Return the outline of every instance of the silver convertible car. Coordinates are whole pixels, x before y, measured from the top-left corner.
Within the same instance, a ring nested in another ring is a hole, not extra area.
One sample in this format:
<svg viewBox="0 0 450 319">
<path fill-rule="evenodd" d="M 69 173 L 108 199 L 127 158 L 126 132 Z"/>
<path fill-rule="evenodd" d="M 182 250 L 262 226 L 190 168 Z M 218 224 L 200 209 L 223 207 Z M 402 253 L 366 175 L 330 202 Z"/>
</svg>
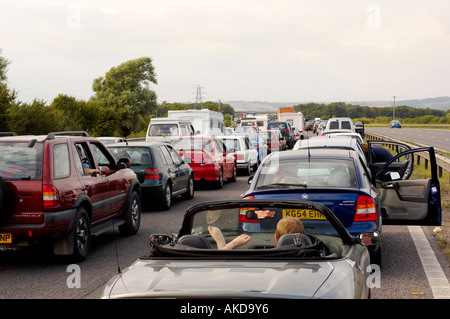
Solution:
<svg viewBox="0 0 450 319">
<path fill-rule="evenodd" d="M 151 235 L 148 255 L 137 260 L 129 267 L 111 279 L 103 290 L 102 298 L 324 298 L 369 298 L 372 279 L 377 269 L 372 267 L 368 251 L 361 238 L 352 236 L 326 206 L 309 201 L 273 199 L 269 200 L 238 200 L 203 203 L 191 207 L 186 211 L 180 232 L 176 236 Z M 279 221 L 289 217 L 304 227 L 300 230 L 295 228 L 276 238 L 275 233 Z M 245 238 L 237 248 L 226 247 L 233 242 L 238 238 Z"/>
</svg>

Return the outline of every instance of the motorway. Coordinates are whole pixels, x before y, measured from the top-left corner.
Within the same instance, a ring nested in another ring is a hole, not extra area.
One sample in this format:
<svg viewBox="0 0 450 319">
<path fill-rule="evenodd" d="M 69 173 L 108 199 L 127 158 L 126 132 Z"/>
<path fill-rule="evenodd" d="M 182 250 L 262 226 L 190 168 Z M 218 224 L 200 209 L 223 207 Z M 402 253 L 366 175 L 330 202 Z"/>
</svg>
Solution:
<svg viewBox="0 0 450 319">
<path fill-rule="evenodd" d="M 408 142 L 413 142 L 425 146 L 432 146 L 437 149 L 444 150 L 442 151 L 450 152 L 450 130 L 442 129 L 418 129 L 410 128 L 392 129 L 384 127 L 366 127 L 365 130 L 386 135 L 387 136 Z"/>
<path fill-rule="evenodd" d="M 203 186 L 196 190 L 194 199 L 187 201 L 176 198 L 170 211 L 143 211 L 140 231 L 136 236 L 122 237 L 117 230 L 106 233 L 93 240 L 90 254 L 86 261 L 74 266 L 63 258 L 55 257 L 40 250 L 0 251 L 0 298 L 29 299 L 89 299 L 98 298 L 105 284 L 118 270 L 118 265 L 123 270 L 140 256 L 147 254 L 150 233 L 178 233 L 185 209 L 194 204 L 215 199 L 237 199 L 248 188 L 247 177 L 239 175 L 237 183 L 226 183 L 223 189 L 218 190 Z M 431 287 L 412 237 L 411 232 L 407 226 L 384 226 L 382 239 L 383 251 L 380 288 L 372 288 L 372 299 L 434 299 L 436 292 Z M 445 273 L 444 278 L 448 284 L 449 268 L 448 262 L 431 236 L 431 227 L 417 227 L 423 230 L 432 248 L 426 251 L 427 256 L 435 255 Z M 80 274 L 79 281 L 72 279 L 75 272 Z"/>
</svg>

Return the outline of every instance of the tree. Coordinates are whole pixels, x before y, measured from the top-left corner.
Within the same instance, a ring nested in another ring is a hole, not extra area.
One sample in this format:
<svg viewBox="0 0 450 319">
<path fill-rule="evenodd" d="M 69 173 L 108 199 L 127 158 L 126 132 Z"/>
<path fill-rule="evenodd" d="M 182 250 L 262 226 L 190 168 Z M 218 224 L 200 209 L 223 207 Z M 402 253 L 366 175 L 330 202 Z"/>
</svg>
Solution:
<svg viewBox="0 0 450 319">
<path fill-rule="evenodd" d="M 117 134 L 123 136 L 127 136 L 134 132 L 140 132 L 147 124 L 143 119 L 152 113 L 157 108 L 156 99 L 157 97 L 155 92 L 149 89 L 149 83 L 157 84 L 156 76 L 151 58 L 147 57 L 143 57 L 137 59 L 128 61 L 110 69 L 105 75 L 94 80 L 93 85 L 93 90 L 96 94 L 91 100 L 106 111 L 115 113 L 108 116 L 108 121 L 113 121 L 118 128 Z"/>
<path fill-rule="evenodd" d="M 1 57 L 1 48 L 0 50 L 0 131 L 10 131 L 11 129 L 7 126 L 8 121 L 7 116 L 8 111 L 15 102 L 16 96 L 16 92 L 9 90 L 6 83 L 7 79 L 6 73 L 8 69 L 7 68 L 10 63 L 10 61 L 5 58 Z"/>
<path fill-rule="evenodd" d="M 29 134 L 34 135 L 47 134 L 53 131 L 60 131 L 65 129 L 64 126 L 65 121 L 62 113 L 58 113 L 52 112 L 52 109 L 46 105 L 44 101 L 38 100 L 34 100 L 32 104 L 20 103 L 9 109 L 7 114 L 10 131 L 13 131 L 20 135 Z"/>
</svg>

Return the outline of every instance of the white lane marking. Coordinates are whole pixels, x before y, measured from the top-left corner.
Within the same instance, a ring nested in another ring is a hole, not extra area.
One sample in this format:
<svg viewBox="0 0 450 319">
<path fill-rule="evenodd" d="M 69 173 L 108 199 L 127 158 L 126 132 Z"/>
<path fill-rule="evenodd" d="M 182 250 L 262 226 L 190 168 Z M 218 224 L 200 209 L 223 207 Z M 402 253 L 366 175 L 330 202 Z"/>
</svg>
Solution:
<svg viewBox="0 0 450 319">
<path fill-rule="evenodd" d="M 435 299 L 446 299 L 450 298 L 450 287 L 449 282 L 436 257 L 421 227 L 419 226 L 408 226 L 409 231 L 412 237 L 419 255 L 430 286 L 432 290 Z"/>
</svg>

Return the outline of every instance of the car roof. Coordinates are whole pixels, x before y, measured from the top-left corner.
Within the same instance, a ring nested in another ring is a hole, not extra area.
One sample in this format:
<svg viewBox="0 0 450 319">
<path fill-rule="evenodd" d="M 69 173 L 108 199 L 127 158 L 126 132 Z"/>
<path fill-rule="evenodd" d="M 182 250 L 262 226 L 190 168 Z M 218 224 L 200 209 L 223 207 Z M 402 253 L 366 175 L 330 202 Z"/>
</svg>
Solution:
<svg viewBox="0 0 450 319">
<path fill-rule="evenodd" d="M 51 140 L 67 138 L 72 139 L 80 139 L 94 141 L 98 141 L 97 138 L 90 136 L 88 133 L 80 131 L 74 131 L 72 132 L 69 131 L 65 132 L 52 132 L 45 135 L 0 135 L 0 141 L 25 141 L 36 140 L 36 142 L 42 142 L 46 140 Z M 79 135 L 72 135 L 77 134 Z"/>
<path fill-rule="evenodd" d="M 149 142 L 143 141 L 131 141 L 126 142 L 123 142 L 111 144 L 107 145 L 107 147 L 138 147 L 155 146 L 167 144 L 166 142 L 150 141 Z"/>
<path fill-rule="evenodd" d="M 306 139 L 300 140 L 295 144 L 294 149 L 306 148 L 311 147 L 309 148 L 326 147 L 353 147 L 357 141 L 352 136 L 348 135 L 344 135 L 340 136 L 336 136 L 332 137 L 326 136 L 318 136 L 310 139 Z"/>
<path fill-rule="evenodd" d="M 273 160 L 280 159 L 294 159 L 311 157 L 312 158 L 324 158 L 347 159 L 351 159 L 358 156 L 357 152 L 352 149 L 339 149 L 319 148 L 305 149 L 291 150 L 287 152 L 279 152 L 271 153 L 267 158 L 277 157 Z"/>
</svg>

